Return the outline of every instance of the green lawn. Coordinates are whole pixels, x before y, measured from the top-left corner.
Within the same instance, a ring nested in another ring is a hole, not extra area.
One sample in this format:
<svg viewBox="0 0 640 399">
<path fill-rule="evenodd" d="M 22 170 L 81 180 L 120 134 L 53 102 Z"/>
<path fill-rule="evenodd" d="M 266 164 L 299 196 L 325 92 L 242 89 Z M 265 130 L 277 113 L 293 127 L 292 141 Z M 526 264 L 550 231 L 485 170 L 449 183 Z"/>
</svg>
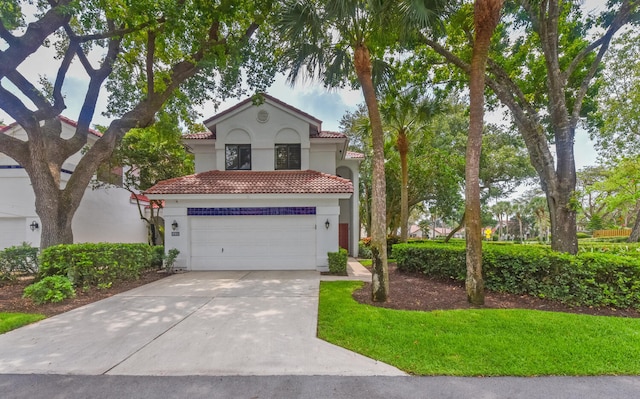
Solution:
<svg viewBox="0 0 640 399">
<path fill-rule="evenodd" d="M 45 318 L 45 316 L 40 314 L 9 313 L 8 313 L 0 313 L 0 334 L 2 334 L 25 325 L 41 320 Z"/>
<path fill-rule="evenodd" d="M 391 310 L 358 304 L 351 296 L 352 291 L 362 285 L 358 281 L 321 282 L 318 329 L 319 338 L 392 365 L 412 374 L 423 375 L 492 376 L 504 375 L 519 376 L 550 375 L 595 375 L 640 374 L 640 319 L 630 319 L 525 310 L 462 310 L 423 312 Z"/>
</svg>

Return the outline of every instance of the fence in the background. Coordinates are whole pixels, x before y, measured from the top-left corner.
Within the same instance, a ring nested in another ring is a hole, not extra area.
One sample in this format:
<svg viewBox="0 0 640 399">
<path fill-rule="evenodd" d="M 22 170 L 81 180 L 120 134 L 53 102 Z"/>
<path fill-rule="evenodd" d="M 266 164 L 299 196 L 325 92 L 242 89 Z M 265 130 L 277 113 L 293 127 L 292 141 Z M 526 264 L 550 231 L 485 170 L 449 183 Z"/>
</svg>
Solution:
<svg viewBox="0 0 640 399">
<path fill-rule="evenodd" d="M 596 230 L 592 233 L 594 238 L 605 237 L 626 237 L 630 236 L 631 232 L 631 229 L 613 229 L 609 230 Z"/>
</svg>

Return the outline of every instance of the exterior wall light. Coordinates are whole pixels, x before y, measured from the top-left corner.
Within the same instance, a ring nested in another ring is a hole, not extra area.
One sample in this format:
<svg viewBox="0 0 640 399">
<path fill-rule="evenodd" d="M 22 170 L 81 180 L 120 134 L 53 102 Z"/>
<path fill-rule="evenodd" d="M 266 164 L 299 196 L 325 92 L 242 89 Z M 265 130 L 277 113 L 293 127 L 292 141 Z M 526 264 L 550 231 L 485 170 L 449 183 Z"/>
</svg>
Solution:
<svg viewBox="0 0 640 399">
<path fill-rule="evenodd" d="M 330 226 L 330 222 L 328 218 L 325 223 L 326 230 L 327 228 L 328 230 Z"/>
<path fill-rule="evenodd" d="M 30 225 L 31 232 L 32 231 L 38 230 L 39 226 L 38 222 L 34 220 Z"/>
<path fill-rule="evenodd" d="M 174 229 L 174 231 L 177 230 L 178 226 L 179 226 L 177 221 L 175 219 L 171 225 L 173 231 Z"/>
</svg>

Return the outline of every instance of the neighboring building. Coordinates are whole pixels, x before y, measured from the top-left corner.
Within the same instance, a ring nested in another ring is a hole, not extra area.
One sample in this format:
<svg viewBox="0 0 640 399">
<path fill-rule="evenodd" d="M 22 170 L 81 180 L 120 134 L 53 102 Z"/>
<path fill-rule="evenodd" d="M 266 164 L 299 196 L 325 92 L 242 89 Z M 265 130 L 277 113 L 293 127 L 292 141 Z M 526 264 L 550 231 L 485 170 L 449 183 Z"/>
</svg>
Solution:
<svg viewBox="0 0 640 399">
<path fill-rule="evenodd" d="M 409 237 L 412 238 L 422 238 L 423 236 L 423 232 L 420 226 L 414 224 L 409 226 Z"/>
<path fill-rule="evenodd" d="M 147 227 L 140 218 L 135 201 L 131 201 L 129 191 L 116 187 L 93 189 L 88 188 L 74 217 L 72 226 L 75 242 L 147 242 Z M 35 211 L 35 197 L 29 177 L 23 168 L 12 159 L 0 152 L 0 249 L 26 242 L 34 246 L 40 246 L 41 222 Z M 61 176 L 61 186 L 65 185 L 80 159 L 82 154 L 78 153 L 68 159 L 63 166 Z M 28 139 L 26 133 L 17 123 L 0 128 L 0 132 L 22 140 Z M 64 117 L 59 117 L 62 123 L 62 138 L 71 138 L 75 132 L 76 123 Z M 93 145 L 101 133 L 91 130 L 88 145 Z"/>
<path fill-rule="evenodd" d="M 327 270 L 327 253 L 337 251 L 340 245 L 348 250 L 351 255 L 357 256 L 359 235 L 358 202 L 358 168 L 363 155 L 347 151 L 348 141 L 344 134 L 322 131 L 320 120 L 271 96 L 263 94 L 264 103 L 257 105 L 249 98 L 205 121 L 208 132 L 185 136 L 184 141 L 195 155 L 196 174 L 164 181 L 146 191 L 148 198 L 165 200 L 164 215 L 166 228 L 165 249 L 177 248 L 180 252 L 176 265 L 191 270 L 279 270 L 286 269 Z"/>
</svg>

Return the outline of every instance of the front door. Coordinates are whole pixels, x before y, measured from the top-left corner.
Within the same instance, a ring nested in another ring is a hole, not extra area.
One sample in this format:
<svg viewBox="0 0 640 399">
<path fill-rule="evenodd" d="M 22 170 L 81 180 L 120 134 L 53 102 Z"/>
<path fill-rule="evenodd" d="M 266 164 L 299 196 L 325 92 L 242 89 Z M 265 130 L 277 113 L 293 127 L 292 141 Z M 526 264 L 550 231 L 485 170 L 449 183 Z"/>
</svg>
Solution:
<svg viewBox="0 0 640 399">
<path fill-rule="evenodd" d="M 349 251 L 349 224 L 347 223 L 340 223 L 339 226 L 339 246 Z"/>
</svg>

